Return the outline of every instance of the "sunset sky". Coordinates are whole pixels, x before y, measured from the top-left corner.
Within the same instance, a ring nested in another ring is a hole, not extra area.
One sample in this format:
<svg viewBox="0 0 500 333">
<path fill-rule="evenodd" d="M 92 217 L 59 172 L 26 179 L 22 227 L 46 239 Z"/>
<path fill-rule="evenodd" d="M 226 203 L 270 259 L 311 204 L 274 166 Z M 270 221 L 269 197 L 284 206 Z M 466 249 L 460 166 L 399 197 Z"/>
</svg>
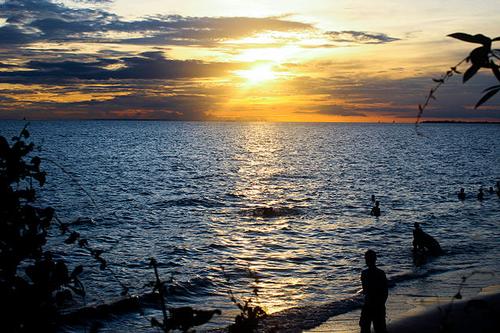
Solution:
<svg viewBox="0 0 500 333">
<path fill-rule="evenodd" d="M 466 56 L 476 45 L 462 42 L 445 36 L 453 32 L 482 33 L 491 37 L 500 36 L 500 0 L 407 1 L 351 0 L 290 0 L 284 1 L 242 0 L 100 0 L 51 1 L 47 0 L 0 0 L 0 119 L 109 119 L 119 118 L 195 120 L 306 121 L 386 121 L 415 122 L 417 108 L 433 85 L 432 78 L 437 77 Z M 484 71 L 463 85 L 458 75 L 445 85 L 424 115 L 424 119 L 500 120 L 500 96 L 496 96 L 478 110 L 473 109 L 483 90 L 496 82 L 488 71 Z"/>
</svg>

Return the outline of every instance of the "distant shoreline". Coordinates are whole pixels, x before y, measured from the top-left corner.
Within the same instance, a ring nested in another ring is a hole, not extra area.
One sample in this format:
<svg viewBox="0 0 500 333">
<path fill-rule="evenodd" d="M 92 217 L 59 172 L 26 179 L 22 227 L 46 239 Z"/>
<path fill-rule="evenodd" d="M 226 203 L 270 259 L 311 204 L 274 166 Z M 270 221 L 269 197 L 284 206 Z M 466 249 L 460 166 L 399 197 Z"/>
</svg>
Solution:
<svg viewBox="0 0 500 333">
<path fill-rule="evenodd" d="M 106 122 L 111 121 L 134 122 L 189 122 L 204 123 L 202 122 L 211 123 L 280 123 L 313 124 L 372 124 L 391 125 L 395 124 L 408 125 L 415 125 L 415 122 L 390 122 L 386 121 L 360 122 L 303 122 L 271 121 L 249 120 L 191 120 L 169 119 L 127 118 L 80 118 L 70 119 L 66 118 L 56 119 L 26 119 L 10 118 L 8 119 L 0 119 L 0 121 L 13 121 L 36 122 L 41 122 L 88 121 L 101 121 Z M 496 125 L 500 124 L 500 121 L 471 121 L 449 120 L 438 120 L 434 121 L 430 120 L 420 122 L 420 124 L 491 124 Z"/>
<path fill-rule="evenodd" d="M 462 121 L 448 120 L 444 120 L 442 121 L 423 121 L 420 123 L 427 124 L 431 124 L 435 123 L 442 124 L 500 124 L 500 121 Z"/>
</svg>

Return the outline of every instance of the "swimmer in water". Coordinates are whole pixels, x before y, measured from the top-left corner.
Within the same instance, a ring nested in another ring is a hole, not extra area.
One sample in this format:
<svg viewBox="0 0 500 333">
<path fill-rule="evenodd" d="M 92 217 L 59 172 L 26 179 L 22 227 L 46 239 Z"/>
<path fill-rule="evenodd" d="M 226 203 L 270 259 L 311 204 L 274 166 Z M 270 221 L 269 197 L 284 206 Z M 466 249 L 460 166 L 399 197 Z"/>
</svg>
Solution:
<svg viewBox="0 0 500 333">
<path fill-rule="evenodd" d="M 370 213 L 370 215 L 378 217 L 380 216 L 380 212 L 379 203 L 380 205 L 379 201 L 375 201 L 375 205 L 372 209 Z"/>
<path fill-rule="evenodd" d="M 484 195 L 483 190 L 484 189 L 480 188 L 477 195 L 478 200 L 482 201 L 484 199 Z"/>
<path fill-rule="evenodd" d="M 464 188 L 461 188 L 459 194 L 458 192 L 458 196 L 459 200 L 465 200 L 466 194 L 465 196 Z"/>
</svg>

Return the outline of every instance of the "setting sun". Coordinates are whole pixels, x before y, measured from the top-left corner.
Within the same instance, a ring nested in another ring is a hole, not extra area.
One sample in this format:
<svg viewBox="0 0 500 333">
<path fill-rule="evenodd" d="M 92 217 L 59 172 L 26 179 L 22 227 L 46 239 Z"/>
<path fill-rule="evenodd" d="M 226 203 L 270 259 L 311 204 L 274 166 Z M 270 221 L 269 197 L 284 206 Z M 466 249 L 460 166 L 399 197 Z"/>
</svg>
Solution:
<svg viewBox="0 0 500 333">
<path fill-rule="evenodd" d="M 274 72 L 270 63 L 265 65 L 258 65 L 251 69 L 247 70 L 234 71 L 237 75 L 247 80 L 248 84 L 255 84 L 271 80 L 277 78 L 277 73 Z"/>
</svg>

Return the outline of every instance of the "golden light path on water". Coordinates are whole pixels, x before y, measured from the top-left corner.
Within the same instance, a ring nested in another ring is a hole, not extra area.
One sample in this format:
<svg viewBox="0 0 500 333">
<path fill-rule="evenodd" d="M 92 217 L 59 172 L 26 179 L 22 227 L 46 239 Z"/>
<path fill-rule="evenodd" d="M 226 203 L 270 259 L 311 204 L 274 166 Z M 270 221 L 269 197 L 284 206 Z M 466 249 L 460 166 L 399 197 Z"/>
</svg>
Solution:
<svg viewBox="0 0 500 333">
<path fill-rule="evenodd" d="M 288 276 L 287 271 L 291 271 L 297 260 L 311 255 L 311 251 L 299 246 L 288 246 L 285 235 L 295 227 L 289 216 L 283 217 L 278 217 L 271 219 L 252 217 L 252 223 L 243 223 L 234 225 L 230 228 L 220 227 L 214 230 L 216 237 L 224 247 L 238 249 L 234 254 L 234 266 L 247 267 L 261 277 L 263 271 L 266 277 L 255 280 L 250 279 L 249 291 L 256 287 L 258 291 L 258 296 L 253 298 L 255 304 L 262 306 L 269 314 L 303 303 L 307 293 L 303 292 L 303 288 L 307 286 L 310 277 L 302 276 Z M 246 199 L 249 209 L 261 207 L 278 207 L 283 206 L 282 198 L 286 198 L 291 201 L 295 200 L 302 201 L 303 184 L 296 188 L 288 188 L 273 184 L 272 180 L 288 172 L 285 159 L 290 152 L 287 143 L 277 130 L 275 123 L 254 123 L 247 126 L 238 141 L 241 146 L 241 153 L 234 158 L 238 161 L 238 180 L 235 185 L 234 193 Z M 281 274 L 275 274 L 270 272 L 281 272 Z M 292 154 L 300 154 L 298 150 Z"/>
</svg>

